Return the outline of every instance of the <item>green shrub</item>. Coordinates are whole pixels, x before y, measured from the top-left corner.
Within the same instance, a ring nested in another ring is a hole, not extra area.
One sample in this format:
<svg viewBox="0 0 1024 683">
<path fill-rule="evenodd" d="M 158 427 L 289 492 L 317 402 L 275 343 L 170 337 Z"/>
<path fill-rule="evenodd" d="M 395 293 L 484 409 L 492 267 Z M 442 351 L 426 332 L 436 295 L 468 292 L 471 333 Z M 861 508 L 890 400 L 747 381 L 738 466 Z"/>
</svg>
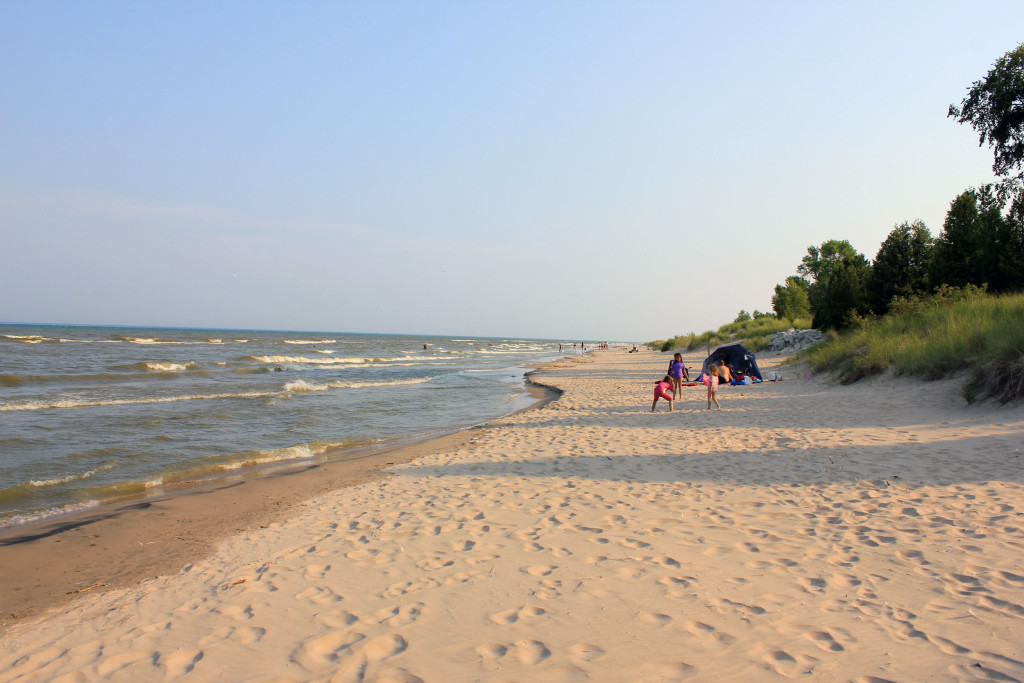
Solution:
<svg viewBox="0 0 1024 683">
<path fill-rule="evenodd" d="M 978 288 L 961 288 L 943 288 L 932 297 L 895 300 L 890 314 L 876 320 L 868 320 L 840 335 L 829 331 L 827 342 L 800 353 L 795 360 L 808 362 L 814 372 L 829 371 L 840 383 L 847 384 L 891 369 L 896 375 L 912 375 L 931 380 L 946 377 L 963 370 L 970 370 L 973 376 L 961 392 L 969 402 L 986 398 L 994 398 L 1004 403 L 1024 397 L 1024 294 L 993 296 Z"/>
</svg>

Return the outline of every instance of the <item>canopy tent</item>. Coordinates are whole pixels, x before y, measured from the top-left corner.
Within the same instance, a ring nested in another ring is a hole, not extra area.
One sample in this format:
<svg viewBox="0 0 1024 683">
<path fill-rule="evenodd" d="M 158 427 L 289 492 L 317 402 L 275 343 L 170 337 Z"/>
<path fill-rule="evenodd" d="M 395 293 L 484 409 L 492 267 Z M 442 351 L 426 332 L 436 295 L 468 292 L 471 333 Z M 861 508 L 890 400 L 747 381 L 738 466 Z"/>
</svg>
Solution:
<svg viewBox="0 0 1024 683">
<path fill-rule="evenodd" d="M 723 360 L 734 375 L 741 374 L 762 380 L 762 376 L 757 366 L 755 356 L 739 344 L 719 347 L 705 359 L 702 369 L 702 375 L 707 373 L 708 366 Z"/>
</svg>

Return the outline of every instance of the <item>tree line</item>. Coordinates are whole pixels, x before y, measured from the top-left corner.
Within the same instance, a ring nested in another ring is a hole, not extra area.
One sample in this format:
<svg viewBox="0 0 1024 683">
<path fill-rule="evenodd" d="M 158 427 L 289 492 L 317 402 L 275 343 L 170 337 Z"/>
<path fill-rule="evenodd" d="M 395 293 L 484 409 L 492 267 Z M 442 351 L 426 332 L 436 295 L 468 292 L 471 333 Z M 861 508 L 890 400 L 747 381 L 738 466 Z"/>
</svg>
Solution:
<svg viewBox="0 0 1024 683">
<path fill-rule="evenodd" d="M 994 149 L 997 182 L 967 189 L 951 201 L 942 229 L 935 237 L 921 220 L 897 224 L 881 245 L 872 262 L 845 240 L 831 240 L 808 248 L 795 274 L 776 286 L 771 306 L 779 318 L 794 319 L 811 317 L 815 329 L 844 328 L 864 316 L 888 314 L 895 300 L 927 296 L 948 287 L 977 287 L 996 294 L 1024 290 L 1024 42 L 998 60 L 986 77 L 974 83 L 960 106 L 950 105 L 948 116 L 962 123 L 969 123 L 979 133 L 981 145 L 987 143 Z"/>
</svg>

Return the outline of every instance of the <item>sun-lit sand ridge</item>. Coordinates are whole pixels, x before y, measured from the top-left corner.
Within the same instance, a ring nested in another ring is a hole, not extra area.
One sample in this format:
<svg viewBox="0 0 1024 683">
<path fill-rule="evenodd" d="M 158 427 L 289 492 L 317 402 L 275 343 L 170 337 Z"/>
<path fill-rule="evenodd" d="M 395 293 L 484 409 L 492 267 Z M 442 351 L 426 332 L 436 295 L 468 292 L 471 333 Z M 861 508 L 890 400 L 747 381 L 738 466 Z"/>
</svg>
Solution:
<svg viewBox="0 0 1024 683">
<path fill-rule="evenodd" d="M 48 615 L 15 623 L 0 636 L 0 680 L 360 680 L 491 681 L 766 680 L 810 675 L 813 680 L 898 681 L 1024 679 L 1024 408 L 964 407 L 954 384 L 885 378 L 841 388 L 816 378 L 721 389 L 722 412 L 708 412 L 703 387 L 691 387 L 674 412 L 649 413 L 653 384 L 666 369 L 667 355 L 614 351 L 549 366 L 535 379 L 566 391 L 558 401 L 478 428 L 470 445 L 396 466 L 393 477 L 331 492 L 299 507 L 287 521 L 239 534 L 179 575 L 150 579 L 130 589 L 88 595 Z M 776 362 L 759 358 L 764 371 Z"/>
</svg>

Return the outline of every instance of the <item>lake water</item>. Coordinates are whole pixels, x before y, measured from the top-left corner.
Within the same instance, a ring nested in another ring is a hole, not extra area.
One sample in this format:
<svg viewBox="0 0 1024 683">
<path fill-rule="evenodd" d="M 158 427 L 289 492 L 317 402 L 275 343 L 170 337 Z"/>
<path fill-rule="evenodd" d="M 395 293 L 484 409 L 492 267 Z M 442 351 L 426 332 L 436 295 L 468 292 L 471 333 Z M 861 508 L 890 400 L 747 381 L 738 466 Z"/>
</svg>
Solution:
<svg viewBox="0 0 1024 683">
<path fill-rule="evenodd" d="M 0 528 L 184 482 L 291 461 L 344 457 L 358 447 L 404 438 L 429 436 L 485 422 L 531 405 L 524 378 L 527 367 L 573 353 L 571 341 L 560 354 L 558 340 L 460 338 L 329 333 L 0 325 Z"/>
</svg>

